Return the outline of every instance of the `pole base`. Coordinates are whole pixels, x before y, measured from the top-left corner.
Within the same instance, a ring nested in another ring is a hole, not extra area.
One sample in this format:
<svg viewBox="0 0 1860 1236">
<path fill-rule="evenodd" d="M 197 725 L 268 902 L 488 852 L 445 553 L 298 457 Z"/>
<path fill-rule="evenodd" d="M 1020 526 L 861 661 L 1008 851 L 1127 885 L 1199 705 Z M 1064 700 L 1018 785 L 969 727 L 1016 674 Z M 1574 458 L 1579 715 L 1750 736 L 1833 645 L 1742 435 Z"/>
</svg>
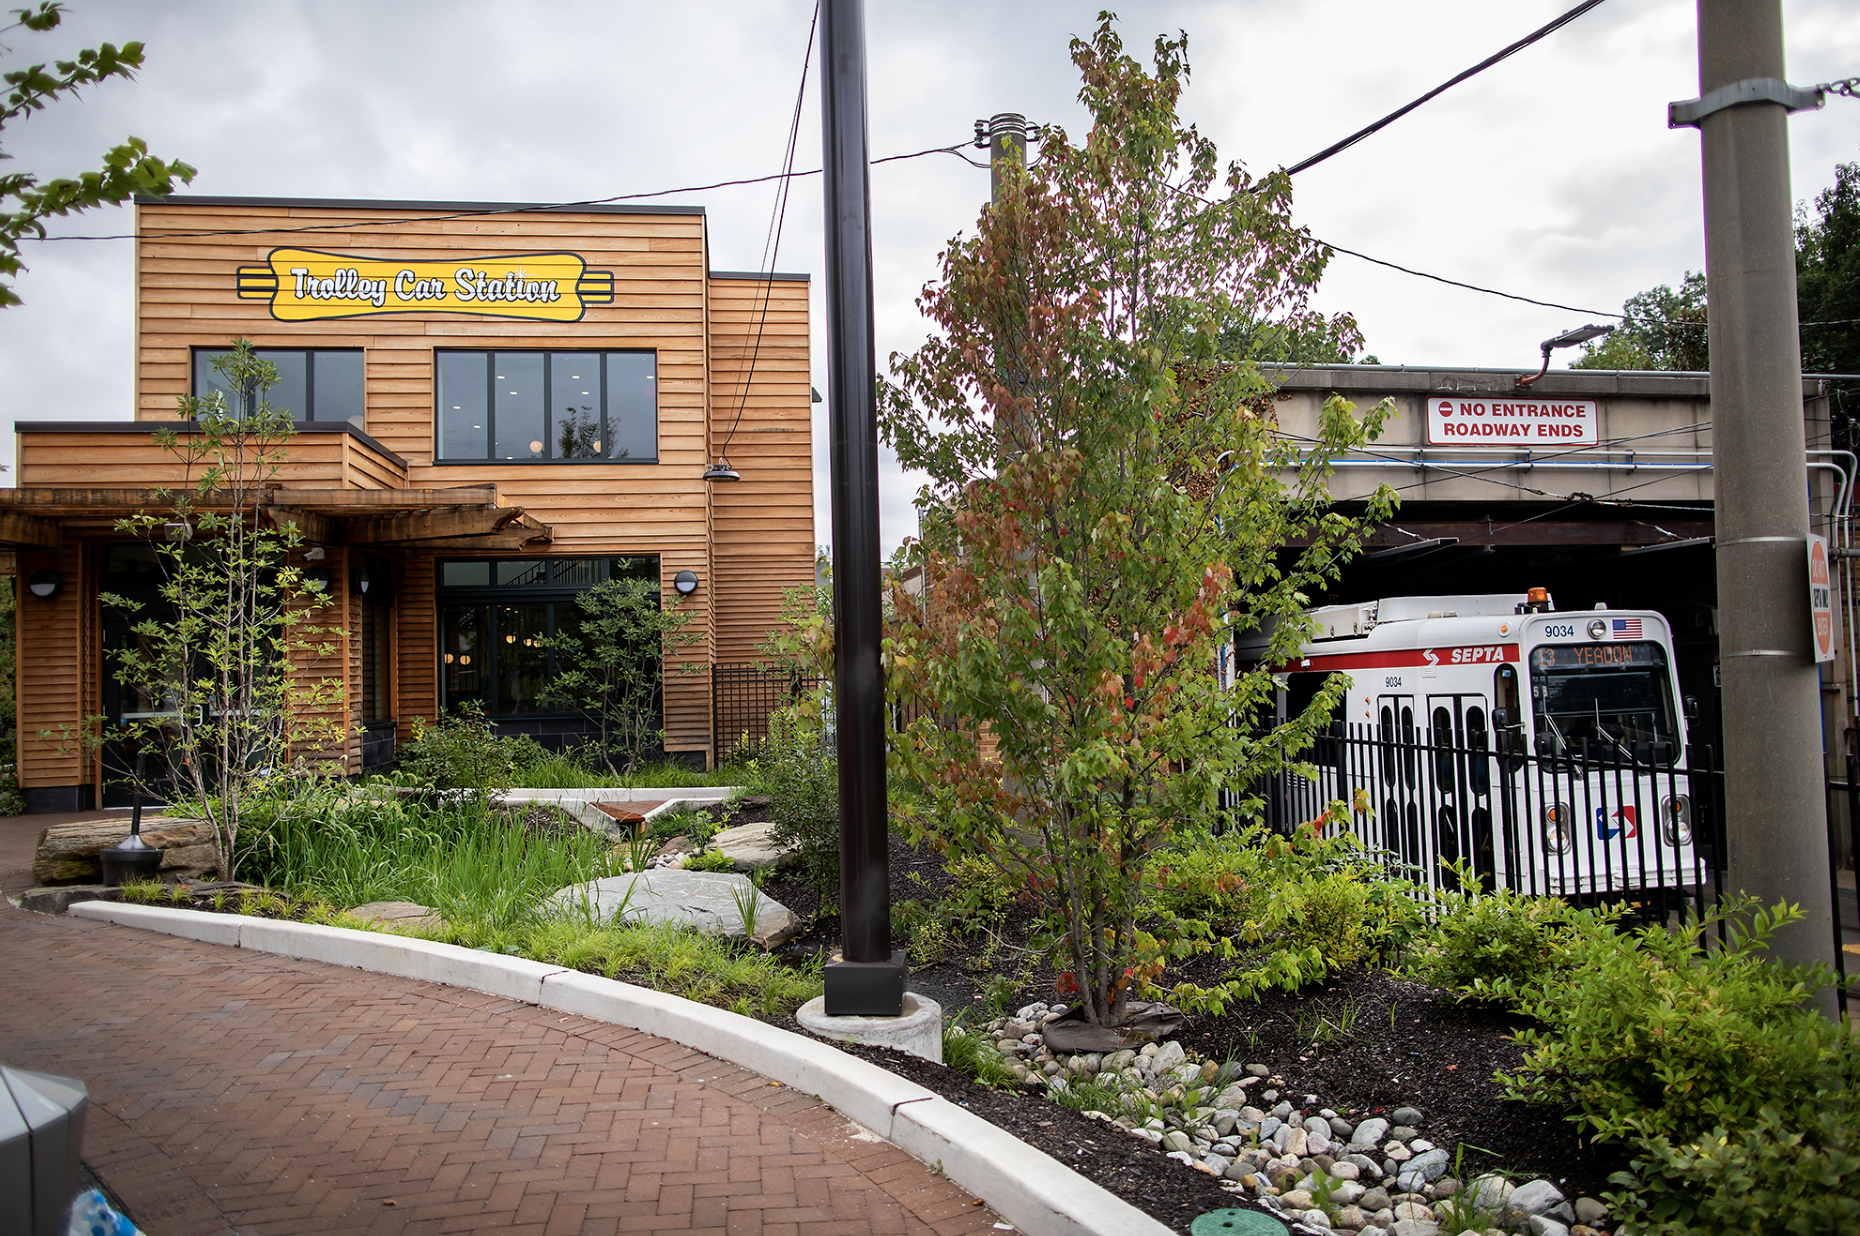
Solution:
<svg viewBox="0 0 1860 1236">
<path fill-rule="evenodd" d="M 908 964 L 905 952 L 897 949 L 887 962 L 850 962 L 836 952 L 824 968 L 824 1011 L 826 1016 L 869 1016 L 896 1017 L 903 1013 Z"/>
<path fill-rule="evenodd" d="M 824 1010 L 824 997 L 813 999 L 796 1011 L 796 1020 L 805 1030 L 829 1042 L 851 1042 L 888 1048 L 943 1064 L 942 1039 L 943 1024 L 940 1006 L 925 996 L 907 992 L 904 997 L 902 1013 L 895 1017 L 828 1016 Z"/>
</svg>

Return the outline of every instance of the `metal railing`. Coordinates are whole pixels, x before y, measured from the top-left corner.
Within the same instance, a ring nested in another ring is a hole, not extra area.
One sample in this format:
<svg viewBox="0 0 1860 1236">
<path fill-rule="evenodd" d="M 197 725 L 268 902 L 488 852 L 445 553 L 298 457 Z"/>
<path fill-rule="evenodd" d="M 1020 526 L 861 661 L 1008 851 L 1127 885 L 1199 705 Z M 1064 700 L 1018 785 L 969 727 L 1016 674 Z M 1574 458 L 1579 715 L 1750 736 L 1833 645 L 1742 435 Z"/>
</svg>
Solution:
<svg viewBox="0 0 1860 1236">
<path fill-rule="evenodd" d="M 774 711 L 799 699 L 819 684 L 819 678 L 783 667 L 751 663 L 711 665 L 711 678 L 713 698 L 713 762 L 719 762 L 739 747 L 760 743 L 767 739 L 769 717 Z"/>
</svg>

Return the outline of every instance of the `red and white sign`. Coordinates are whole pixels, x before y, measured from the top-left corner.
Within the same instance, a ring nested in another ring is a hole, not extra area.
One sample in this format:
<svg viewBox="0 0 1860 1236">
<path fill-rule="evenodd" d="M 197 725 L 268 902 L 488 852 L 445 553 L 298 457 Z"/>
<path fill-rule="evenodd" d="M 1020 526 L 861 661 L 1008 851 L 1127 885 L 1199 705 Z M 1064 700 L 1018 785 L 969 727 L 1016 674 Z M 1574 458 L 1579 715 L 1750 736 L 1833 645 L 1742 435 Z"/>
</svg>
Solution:
<svg viewBox="0 0 1860 1236">
<path fill-rule="evenodd" d="M 1435 396 L 1427 397 L 1427 444 L 1432 445 L 1461 445 L 1530 447 L 1596 445 L 1599 441 L 1599 408 L 1596 400 L 1528 399 Z"/>
<path fill-rule="evenodd" d="M 1808 537 L 1809 592 L 1816 662 L 1830 662 L 1835 659 L 1836 651 L 1834 633 L 1830 566 L 1826 538 L 1811 533 Z"/>
</svg>

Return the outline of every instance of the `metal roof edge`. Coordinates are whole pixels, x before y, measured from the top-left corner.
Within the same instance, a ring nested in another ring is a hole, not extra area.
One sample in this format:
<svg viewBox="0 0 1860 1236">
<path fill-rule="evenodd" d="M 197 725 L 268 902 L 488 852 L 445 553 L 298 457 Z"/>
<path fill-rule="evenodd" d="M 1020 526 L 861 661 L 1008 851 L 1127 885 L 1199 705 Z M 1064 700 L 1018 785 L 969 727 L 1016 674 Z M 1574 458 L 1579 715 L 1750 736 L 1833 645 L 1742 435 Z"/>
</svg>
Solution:
<svg viewBox="0 0 1860 1236">
<path fill-rule="evenodd" d="M 803 272 L 750 272 L 713 270 L 708 272 L 708 277 L 714 280 L 721 279 L 761 281 L 811 282 L 811 274 Z"/>
<path fill-rule="evenodd" d="M 136 205 L 281 206 L 352 210 L 398 210 L 515 213 L 531 212 L 570 213 L 705 215 L 705 206 L 677 205 L 525 203 L 378 199 L 329 199 L 321 198 L 176 194 L 160 195 L 137 194 L 133 199 Z"/>
</svg>

